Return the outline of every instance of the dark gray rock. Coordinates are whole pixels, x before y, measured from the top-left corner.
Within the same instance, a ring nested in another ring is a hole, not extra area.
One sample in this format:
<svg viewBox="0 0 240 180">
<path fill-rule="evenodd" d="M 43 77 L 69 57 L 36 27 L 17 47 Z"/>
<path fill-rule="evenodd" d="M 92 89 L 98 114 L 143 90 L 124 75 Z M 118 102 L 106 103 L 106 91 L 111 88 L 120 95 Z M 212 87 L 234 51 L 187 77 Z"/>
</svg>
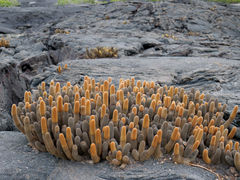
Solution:
<svg viewBox="0 0 240 180">
<path fill-rule="evenodd" d="M 0 165 L 0 179 L 6 179 L 10 180 L 15 179 L 67 179 L 87 179 L 91 180 L 100 179 L 194 179 L 199 180 L 210 179 L 214 180 L 217 177 L 212 173 L 203 169 L 190 166 L 174 164 L 168 161 L 164 163 L 150 160 L 143 163 L 140 163 L 129 165 L 124 171 L 118 168 L 113 167 L 106 162 L 102 162 L 97 164 L 92 164 L 88 162 L 73 162 L 65 160 L 60 160 L 47 153 L 41 153 L 34 150 L 27 145 L 27 139 L 21 133 L 17 132 L 2 131 L 0 134 Z"/>
</svg>

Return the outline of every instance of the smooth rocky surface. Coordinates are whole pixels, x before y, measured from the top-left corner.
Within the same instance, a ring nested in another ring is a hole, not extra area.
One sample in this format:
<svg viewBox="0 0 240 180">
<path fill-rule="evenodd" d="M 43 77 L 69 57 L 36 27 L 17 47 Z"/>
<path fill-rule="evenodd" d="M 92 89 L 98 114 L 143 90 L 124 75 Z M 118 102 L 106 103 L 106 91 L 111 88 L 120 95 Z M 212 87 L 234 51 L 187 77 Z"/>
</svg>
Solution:
<svg viewBox="0 0 240 180">
<path fill-rule="evenodd" d="M 29 179 L 33 180 L 38 179 L 84 179 L 93 180 L 97 179 L 101 180 L 112 179 L 161 179 L 167 180 L 174 179 L 188 179 L 205 180 L 203 179 L 213 180 L 217 178 L 214 174 L 203 169 L 189 166 L 174 164 L 170 162 L 166 162 L 164 163 L 150 160 L 143 163 L 138 163 L 130 165 L 125 169 L 123 170 L 113 167 L 106 162 L 102 162 L 97 164 L 92 164 L 88 162 L 73 162 L 64 160 L 60 160 L 47 153 L 40 153 L 27 146 L 27 140 L 24 135 L 18 132 L 1 131 L 0 134 L 0 175 L 0 179 L 6 179 L 10 180 L 15 179 Z"/>
</svg>

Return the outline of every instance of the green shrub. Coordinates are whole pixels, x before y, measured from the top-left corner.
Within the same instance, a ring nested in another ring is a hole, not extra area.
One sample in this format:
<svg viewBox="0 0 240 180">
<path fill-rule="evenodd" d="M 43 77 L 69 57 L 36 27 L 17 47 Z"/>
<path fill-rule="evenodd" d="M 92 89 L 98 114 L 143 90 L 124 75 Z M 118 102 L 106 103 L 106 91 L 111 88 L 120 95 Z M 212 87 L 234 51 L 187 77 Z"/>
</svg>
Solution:
<svg viewBox="0 0 240 180">
<path fill-rule="evenodd" d="M 5 7 L 18 6 L 19 4 L 20 3 L 16 0 L 0 0 L 0 7 Z"/>
</svg>

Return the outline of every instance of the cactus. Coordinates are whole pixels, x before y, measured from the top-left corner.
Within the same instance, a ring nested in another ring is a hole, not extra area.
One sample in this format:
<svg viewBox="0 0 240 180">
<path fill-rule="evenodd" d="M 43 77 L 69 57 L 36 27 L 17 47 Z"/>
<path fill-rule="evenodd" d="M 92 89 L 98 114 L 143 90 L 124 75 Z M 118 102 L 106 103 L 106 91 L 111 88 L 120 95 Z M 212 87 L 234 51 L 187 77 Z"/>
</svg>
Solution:
<svg viewBox="0 0 240 180">
<path fill-rule="evenodd" d="M 124 168 L 127 164 L 131 163 L 131 157 L 136 161 L 144 161 L 151 158 L 158 159 L 166 153 L 173 153 L 173 161 L 177 163 L 189 164 L 196 161 L 196 157 L 202 158 L 208 164 L 226 163 L 230 166 L 235 166 L 239 171 L 239 142 L 236 142 L 233 138 L 238 128 L 233 127 L 229 134 L 229 126 L 234 119 L 238 110 L 236 105 L 228 120 L 224 122 L 223 117 L 226 106 L 221 104 L 210 96 L 202 94 L 196 90 L 191 90 L 191 92 L 184 92 L 183 88 L 179 89 L 172 86 L 167 86 L 161 87 L 153 82 L 141 81 L 135 82 L 135 78 L 124 80 L 120 78 L 118 90 L 114 85 L 111 78 L 107 80 L 98 82 L 85 76 L 83 86 L 77 85 L 72 86 L 69 81 L 63 86 L 58 82 L 51 81 L 48 90 L 46 83 L 42 82 L 38 89 L 37 96 L 32 96 L 31 92 L 26 91 L 24 95 L 24 102 L 21 102 L 17 105 L 14 104 L 11 111 L 13 120 L 16 126 L 21 132 L 25 134 L 32 147 L 36 148 L 40 151 L 47 151 L 57 157 L 70 160 L 81 161 L 90 156 L 94 164 L 106 159 L 112 164 Z"/>
</svg>

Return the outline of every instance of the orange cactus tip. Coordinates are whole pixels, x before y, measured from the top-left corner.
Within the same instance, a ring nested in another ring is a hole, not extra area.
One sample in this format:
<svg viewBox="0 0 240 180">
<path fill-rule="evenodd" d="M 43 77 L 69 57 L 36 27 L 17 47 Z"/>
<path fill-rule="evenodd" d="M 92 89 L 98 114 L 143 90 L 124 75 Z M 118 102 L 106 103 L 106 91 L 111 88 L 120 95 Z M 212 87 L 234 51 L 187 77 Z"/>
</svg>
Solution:
<svg viewBox="0 0 240 180">
<path fill-rule="evenodd" d="M 212 136 L 210 143 L 211 146 L 215 146 L 216 144 L 216 136 Z"/>
<path fill-rule="evenodd" d="M 199 129 L 199 130 L 196 137 L 196 141 L 197 141 L 201 142 L 203 135 L 203 129 Z"/>
<path fill-rule="evenodd" d="M 133 128 L 132 132 L 131 133 L 131 140 L 136 140 L 137 138 L 137 128 Z"/>
<path fill-rule="evenodd" d="M 67 69 L 68 67 L 66 63 L 64 66 L 64 69 Z"/>
<path fill-rule="evenodd" d="M 113 119 L 112 119 L 115 125 L 118 121 L 118 110 L 116 108 L 113 112 Z"/>
<path fill-rule="evenodd" d="M 86 90 L 85 93 L 85 97 L 86 99 L 90 99 L 90 94 L 89 90 Z"/>
<path fill-rule="evenodd" d="M 234 146 L 234 150 L 238 151 L 239 149 L 239 142 L 235 142 Z"/>
<path fill-rule="evenodd" d="M 147 114 L 144 115 L 143 123 L 142 127 L 145 128 L 149 128 L 149 123 L 150 119 L 149 121 L 149 115 Z"/>
<path fill-rule="evenodd" d="M 94 135 L 96 130 L 95 120 L 93 119 L 89 121 L 89 125 L 90 129 L 89 127 L 90 131 L 90 135 Z"/>
<path fill-rule="evenodd" d="M 26 102 L 24 103 L 29 102 L 29 96 L 27 91 L 25 91 L 24 98 L 24 102 Z"/>
<path fill-rule="evenodd" d="M 116 154 L 116 159 L 119 161 L 123 160 L 122 159 L 122 153 L 119 149 Z"/>
<path fill-rule="evenodd" d="M 88 86 L 88 81 L 86 80 L 84 80 L 84 84 L 83 87 L 85 91 L 87 90 Z"/>
<path fill-rule="evenodd" d="M 159 139 L 158 135 L 155 135 L 152 141 L 152 142 L 151 146 L 155 148 L 157 147 Z"/>
<path fill-rule="evenodd" d="M 43 97 L 46 98 L 47 98 L 47 92 L 45 90 L 43 93 Z"/>
<path fill-rule="evenodd" d="M 210 119 L 212 120 L 209 122 L 208 128 L 215 124 L 215 120 L 214 119 Z"/>
<path fill-rule="evenodd" d="M 137 82 L 137 87 L 140 88 L 141 86 L 141 81 L 139 79 Z"/>
<path fill-rule="evenodd" d="M 232 139 L 235 135 L 237 130 L 238 129 L 234 126 L 230 132 L 228 136 L 229 139 Z"/>
<path fill-rule="evenodd" d="M 220 136 L 222 137 L 218 140 L 221 142 L 224 142 L 224 136 Z"/>
<path fill-rule="evenodd" d="M 70 88 L 71 84 L 68 80 L 67 85 L 68 88 L 69 86 Z"/>
<path fill-rule="evenodd" d="M 187 94 L 184 94 L 183 99 L 184 107 L 186 107 L 188 99 L 188 98 Z"/>
<path fill-rule="evenodd" d="M 152 100 L 156 98 L 154 97 L 157 95 L 153 94 L 152 94 L 151 98 Z"/>
<path fill-rule="evenodd" d="M 137 113 L 137 108 L 135 107 L 132 108 L 132 112 L 135 116 Z"/>
<path fill-rule="evenodd" d="M 198 141 L 197 139 L 193 145 L 192 150 L 193 151 L 194 151 L 199 147 L 200 143 L 199 139 Z"/>
<path fill-rule="evenodd" d="M 175 126 L 180 127 L 181 123 L 181 118 L 179 117 L 177 117 L 175 121 Z"/>
<path fill-rule="evenodd" d="M 175 141 L 179 139 L 180 138 L 178 134 L 179 132 L 179 128 L 175 127 L 173 130 L 171 137 L 171 140 Z"/>
<path fill-rule="evenodd" d="M 53 96 L 51 95 L 49 95 L 48 100 L 50 106 L 52 106 L 53 98 Z"/>
<path fill-rule="evenodd" d="M 80 105 L 79 101 L 75 101 L 74 106 L 74 112 L 75 114 L 79 114 L 80 109 Z"/>
<path fill-rule="evenodd" d="M 119 99 L 122 104 L 124 100 L 124 94 L 123 90 L 118 91 L 120 92 L 120 99 Z"/>
<path fill-rule="evenodd" d="M 205 95 L 203 94 L 201 94 L 200 97 L 201 100 L 203 100 Z"/>
<path fill-rule="evenodd" d="M 44 134 L 48 131 L 47 128 L 47 121 L 45 117 L 42 117 L 41 120 L 41 126 L 42 134 Z"/>
<path fill-rule="evenodd" d="M 136 98 L 136 103 L 137 105 L 141 105 L 141 94 L 142 93 L 138 92 Z"/>
<path fill-rule="evenodd" d="M 96 146 L 93 142 L 90 147 L 90 153 L 92 157 L 98 156 L 97 155 L 97 153 Z"/>
<path fill-rule="evenodd" d="M 198 116 L 195 115 L 193 118 L 192 122 L 192 126 L 195 126 L 196 125 L 198 120 Z"/>
<path fill-rule="evenodd" d="M 235 119 L 236 115 L 238 111 L 238 106 L 236 106 L 238 105 L 234 106 L 234 108 L 230 116 L 231 119 Z"/>
<path fill-rule="evenodd" d="M 62 147 L 67 147 L 67 143 L 63 133 L 60 133 L 59 135 L 59 139 Z"/>
<path fill-rule="evenodd" d="M 225 151 L 226 153 L 229 149 L 229 152 L 231 150 L 230 145 L 231 144 L 227 144 L 225 147 Z"/>
<path fill-rule="evenodd" d="M 60 92 L 61 86 L 60 88 L 60 83 L 58 82 L 57 81 L 55 89 L 55 93 L 56 93 Z"/>
<path fill-rule="evenodd" d="M 203 151 L 203 161 L 204 159 L 205 163 L 210 164 L 211 162 L 211 160 L 208 155 L 208 151 L 209 150 L 205 149 Z"/>
<path fill-rule="evenodd" d="M 91 107 L 90 100 L 87 100 L 86 103 L 86 115 L 91 115 Z"/>
<path fill-rule="evenodd" d="M 104 83 L 104 87 L 103 91 L 108 91 L 109 89 L 109 81 L 105 80 Z"/>
<path fill-rule="evenodd" d="M 126 126 L 122 126 L 121 131 L 121 138 L 120 136 L 121 141 L 125 141 L 126 139 Z"/>
<path fill-rule="evenodd" d="M 87 105 L 86 104 L 86 98 L 84 97 L 81 98 L 81 103 L 79 103 L 83 106 Z"/>
<path fill-rule="evenodd" d="M 156 100 L 155 99 L 153 100 L 152 101 L 150 105 L 150 107 L 152 107 L 155 112 L 156 104 Z"/>
<path fill-rule="evenodd" d="M 11 112 L 12 116 L 16 116 L 17 114 L 17 108 L 16 104 L 13 104 L 12 107 Z"/>
<path fill-rule="evenodd" d="M 177 156 L 179 155 L 179 143 L 176 143 L 174 146 L 174 155 Z"/>
<path fill-rule="evenodd" d="M 59 65 L 57 70 L 59 74 L 60 73 L 62 72 L 62 67 Z"/>
<path fill-rule="evenodd" d="M 64 112 L 68 112 L 69 110 L 69 104 L 68 103 L 64 103 L 64 109 L 63 107 L 64 111 Z"/>
<path fill-rule="evenodd" d="M 51 112 L 52 118 L 52 123 L 58 123 L 58 115 L 56 106 L 55 105 L 52 109 L 52 114 Z"/>
<path fill-rule="evenodd" d="M 210 104 L 209 112 L 210 111 L 212 113 L 214 113 L 215 107 L 215 102 L 213 100 Z"/>
<path fill-rule="evenodd" d="M 126 118 L 124 117 L 122 117 L 121 120 L 123 123 L 124 125 L 126 122 Z"/>
<path fill-rule="evenodd" d="M 116 94 L 115 93 L 115 86 L 112 84 L 110 87 L 110 95 Z"/>
<path fill-rule="evenodd" d="M 173 111 L 174 110 L 175 110 L 176 105 L 175 101 L 172 101 L 172 102 L 169 109 Z"/>
<path fill-rule="evenodd" d="M 113 140 L 110 144 L 110 148 L 111 152 L 117 151 L 116 150 L 116 146 L 114 141 Z"/>
<path fill-rule="evenodd" d="M 142 112 L 144 111 L 144 106 L 142 105 L 139 106 L 139 111 Z"/>
<path fill-rule="evenodd" d="M 208 131 L 208 127 L 206 125 L 203 129 L 206 134 Z"/>
<path fill-rule="evenodd" d="M 101 130 L 98 128 L 95 132 L 95 140 L 96 144 L 101 144 L 102 140 L 101 139 Z"/>
<path fill-rule="evenodd" d="M 200 116 L 197 121 L 198 126 L 199 125 L 202 125 L 203 119 L 203 118 L 204 117 Z"/>
<path fill-rule="evenodd" d="M 101 108 L 101 117 L 102 119 L 105 115 L 106 113 L 106 105 L 104 103 Z"/>
<path fill-rule="evenodd" d="M 210 126 L 210 128 L 208 127 L 209 128 L 209 132 L 210 134 L 214 134 L 215 127 L 214 126 Z"/>
<path fill-rule="evenodd" d="M 158 139 L 158 143 L 160 144 L 162 140 L 162 130 L 161 129 L 157 131 Z"/>
<path fill-rule="evenodd" d="M 103 105 L 104 103 L 107 107 L 108 105 L 108 92 L 107 91 L 103 93 Z"/>
<path fill-rule="evenodd" d="M 66 129 L 66 137 L 67 139 L 71 139 L 72 137 L 71 129 L 72 128 L 68 127 Z"/>
<path fill-rule="evenodd" d="M 58 96 L 57 101 L 57 108 L 58 112 L 62 112 L 63 110 L 63 100 L 62 96 Z"/>
<path fill-rule="evenodd" d="M 123 110 L 126 110 L 127 112 L 128 108 L 128 101 L 127 97 L 124 101 L 123 106 Z"/>
<path fill-rule="evenodd" d="M 159 117 L 161 117 L 162 111 L 162 107 L 159 107 L 157 113 Z"/>
<path fill-rule="evenodd" d="M 184 108 L 182 107 L 180 107 L 178 112 L 178 116 L 182 117 L 183 116 Z"/>
<path fill-rule="evenodd" d="M 78 92 L 75 93 L 74 101 L 79 101 L 80 96 Z"/>
<path fill-rule="evenodd" d="M 43 82 L 42 81 L 41 86 L 42 91 L 45 91 L 45 82 Z"/>
<path fill-rule="evenodd" d="M 130 122 L 129 127 L 131 129 L 135 128 L 134 127 L 134 122 Z"/>
<path fill-rule="evenodd" d="M 107 140 L 110 139 L 110 127 L 108 126 L 104 126 L 103 130 L 104 138 L 105 139 Z"/>
<path fill-rule="evenodd" d="M 46 106 L 44 101 L 42 99 L 40 102 L 40 114 L 41 116 L 45 116 L 46 112 Z"/>
<path fill-rule="evenodd" d="M 155 86 L 155 84 L 152 80 L 150 83 L 150 88 L 154 88 Z"/>
</svg>

